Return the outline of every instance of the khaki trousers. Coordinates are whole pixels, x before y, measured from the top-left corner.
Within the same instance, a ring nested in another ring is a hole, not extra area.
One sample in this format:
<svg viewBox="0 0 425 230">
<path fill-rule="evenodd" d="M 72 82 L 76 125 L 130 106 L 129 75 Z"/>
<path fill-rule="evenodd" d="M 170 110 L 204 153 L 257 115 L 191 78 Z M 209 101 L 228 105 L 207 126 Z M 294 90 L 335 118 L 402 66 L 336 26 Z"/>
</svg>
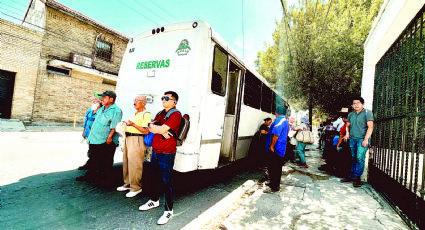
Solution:
<svg viewBox="0 0 425 230">
<path fill-rule="evenodd" d="M 139 191 L 142 187 L 142 183 L 141 179 L 142 179 L 143 168 L 144 156 L 146 148 L 144 141 L 143 136 L 127 136 L 125 140 L 124 146 L 123 157 L 123 171 L 124 187 L 130 187 L 130 191 Z"/>
</svg>

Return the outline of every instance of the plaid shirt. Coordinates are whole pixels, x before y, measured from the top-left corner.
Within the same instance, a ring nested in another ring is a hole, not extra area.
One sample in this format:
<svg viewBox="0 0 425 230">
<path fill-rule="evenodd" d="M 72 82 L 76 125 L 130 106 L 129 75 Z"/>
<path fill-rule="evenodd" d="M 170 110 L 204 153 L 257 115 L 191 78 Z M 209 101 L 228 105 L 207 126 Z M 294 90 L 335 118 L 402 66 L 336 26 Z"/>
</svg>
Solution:
<svg viewBox="0 0 425 230">
<path fill-rule="evenodd" d="M 111 130 L 115 128 L 122 118 L 122 112 L 120 108 L 116 104 L 112 104 L 112 105 L 105 109 L 103 105 L 97 112 L 97 114 L 88 138 L 86 143 L 93 144 L 101 144 L 105 143 Z M 115 133 L 112 138 L 114 143 L 118 145 L 119 134 Z"/>
</svg>

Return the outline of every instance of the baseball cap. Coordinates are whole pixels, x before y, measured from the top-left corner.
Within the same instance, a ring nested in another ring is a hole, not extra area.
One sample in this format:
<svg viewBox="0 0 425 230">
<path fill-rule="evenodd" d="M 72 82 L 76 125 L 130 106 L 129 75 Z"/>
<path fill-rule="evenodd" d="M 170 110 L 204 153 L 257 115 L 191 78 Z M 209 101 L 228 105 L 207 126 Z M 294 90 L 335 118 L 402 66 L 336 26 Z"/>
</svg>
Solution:
<svg viewBox="0 0 425 230">
<path fill-rule="evenodd" d="M 114 91 L 108 90 L 106 91 L 105 91 L 102 93 L 97 95 L 103 97 L 103 96 L 107 96 L 112 97 L 115 101 L 116 97 L 116 93 Z"/>
<path fill-rule="evenodd" d="M 286 115 L 286 106 L 278 106 L 276 109 L 276 113 L 280 115 Z"/>
<path fill-rule="evenodd" d="M 340 113 L 348 113 L 348 111 L 349 113 L 348 108 L 341 108 L 341 111 L 337 111 Z"/>
</svg>

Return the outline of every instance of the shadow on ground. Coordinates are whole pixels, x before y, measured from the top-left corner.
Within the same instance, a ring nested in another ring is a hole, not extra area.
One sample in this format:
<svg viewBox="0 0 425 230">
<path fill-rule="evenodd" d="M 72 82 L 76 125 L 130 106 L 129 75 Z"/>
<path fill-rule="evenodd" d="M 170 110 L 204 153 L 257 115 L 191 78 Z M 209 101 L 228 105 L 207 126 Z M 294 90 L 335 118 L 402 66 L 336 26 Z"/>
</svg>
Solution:
<svg viewBox="0 0 425 230">
<path fill-rule="evenodd" d="M 177 229 L 181 228 L 249 179 L 259 179 L 265 175 L 261 170 L 248 168 L 244 162 L 225 168 L 186 173 L 175 173 L 175 217 L 165 226 L 157 226 L 156 222 L 164 210 L 160 208 L 144 212 L 138 211 L 138 207 L 149 199 L 149 189 L 150 167 L 149 163 L 145 163 L 143 178 L 143 192 L 134 198 L 125 198 L 125 192 L 117 192 L 116 187 L 122 185 L 122 164 L 114 164 L 113 175 L 109 185 L 101 187 L 93 183 L 75 181 L 75 178 L 84 174 L 84 171 L 74 170 L 70 171 L 35 175 L 22 179 L 18 182 L 0 187 L 0 208 L 1 218 L 0 229 L 146 229 Z"/>
</svg>

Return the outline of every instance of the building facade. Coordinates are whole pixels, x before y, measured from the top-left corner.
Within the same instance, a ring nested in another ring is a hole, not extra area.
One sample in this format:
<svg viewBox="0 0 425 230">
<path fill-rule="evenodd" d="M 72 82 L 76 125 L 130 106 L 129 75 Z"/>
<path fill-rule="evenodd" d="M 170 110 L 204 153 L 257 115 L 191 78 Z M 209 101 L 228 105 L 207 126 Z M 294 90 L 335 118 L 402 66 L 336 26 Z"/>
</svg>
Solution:
<svg viewBox="0 0 425 230">
<path fill-rule="evenodd" d="M 85 113 L 90 105 L 94 93 L 109 90 L 114 90 L 121 62 L 129 37 L 53 0 L 32 0 L 28 8 L 22 25 L 38 33 L 42 34 L 41 47 L 37 69 L 37 75 L 33 98 L 31 121 L 42 122 L 73 122 L 75 117 L 77 122 L 83 122 Z M 27 119 L 27 117 L 23 117 L 13 110 L 10 118 Z"/>
<path fill-rule="evenodd" d="M 37 72 L 40 61 L 41 49 L 43 34 L 1 19 L 0 20 L 0 118 L 16 118 L 24 120 L 28 120 L 32 118 L 35 91 L 38 72 Z"/>
</svg>

